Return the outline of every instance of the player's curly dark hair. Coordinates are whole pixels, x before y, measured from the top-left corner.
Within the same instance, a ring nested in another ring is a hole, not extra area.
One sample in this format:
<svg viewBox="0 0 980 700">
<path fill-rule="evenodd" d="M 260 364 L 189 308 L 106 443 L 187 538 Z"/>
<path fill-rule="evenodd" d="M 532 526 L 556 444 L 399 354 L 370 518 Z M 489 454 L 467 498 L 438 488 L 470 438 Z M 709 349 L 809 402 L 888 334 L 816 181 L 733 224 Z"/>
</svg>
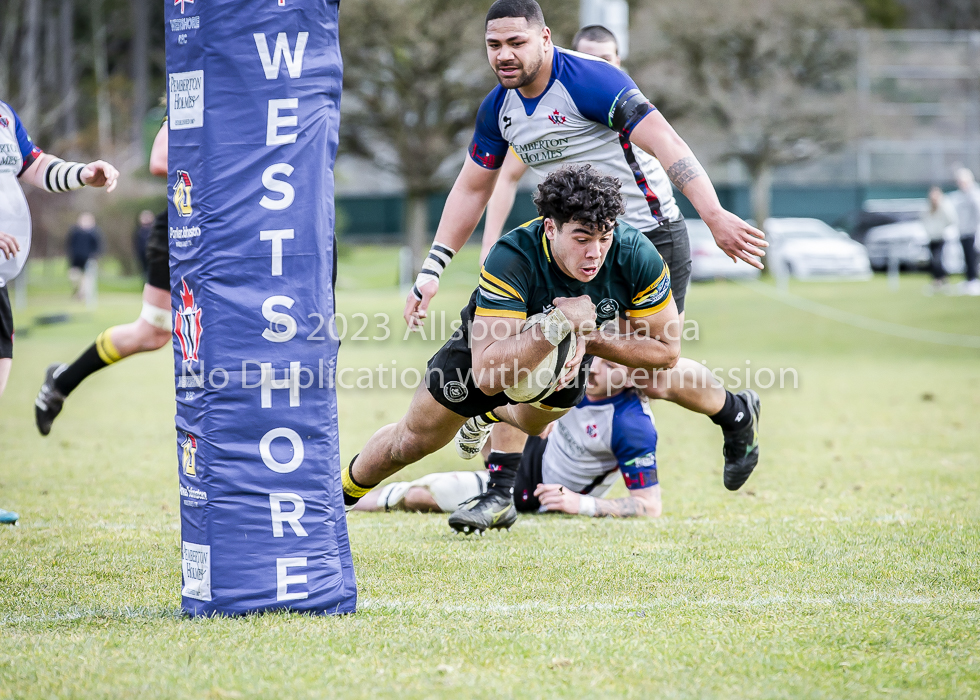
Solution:
<svg viewBox="0 0 980 700">
<path fill-rule="evenodd" d="M 534 202 L 540 216 L 551 219 L 561 226 L 573 220 L 594 228 L 604 231 L 614 226 L 616 218 L 625 212 L 625 205 L 620 191 L 621 183 L 617 178 L 603 174 L 588 164 L 571 164 L 562 166 L 550 174 L 538 187 L 534 197 Z"/>
</svg>

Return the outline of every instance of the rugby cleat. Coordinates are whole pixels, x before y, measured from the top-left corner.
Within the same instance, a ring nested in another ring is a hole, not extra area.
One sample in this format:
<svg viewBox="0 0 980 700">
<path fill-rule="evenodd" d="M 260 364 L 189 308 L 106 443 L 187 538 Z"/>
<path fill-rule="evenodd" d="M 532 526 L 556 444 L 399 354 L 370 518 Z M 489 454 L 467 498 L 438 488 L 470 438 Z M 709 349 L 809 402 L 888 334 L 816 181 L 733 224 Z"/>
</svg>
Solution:
<svg viewBox="0 0 980 700">
<path fill-rule="evenodd" d="M 463 460 L 469 460 L 479 455 L 490 436 L 493 423 L 484 424 L 476 418 L 469 418 L 459 430 L 456 435 L 454 442 L 457 453 Z"/>
<path fill-rule="evenodd" d="M 15 525 L 19 518 L 18 514 L 13 512 L 0 509 L 0 525 L 5 524 Z"/>
<path fill-rule="evenodd" d="M 464 534 L 478 533 L 482 535 L 486 529 L 508 529 L 518 520 L 518 515 L 513 499 L 513 489 L 505 489 L 501 487 L 492 487 L 485 493 L 467 500 L 454 512 L 448 518 L 449 525 L 455 530 Z"/>
<path fill-rule="evenodd" d="M 61 411 L 66 397 L 55 388 L 54 380 L 56 372 L 60 369 L 68 367 L 67 365 L 55 363 L 48 366 L 43 383 L 35 400 L 35 417 L 37 427 L 42 436 L 47 436 L 50 432 L 54 420 Z"/>
<path fill-rule="evenodd" d="M 753 390 L 746 390 L 737 395 L 745 401 L 749 408 L 751 420 L 747 426 L 741 429 L 730 431 L 723 431 L 724 437 L 724 443 L 723 452 L 725 460 L 724 473 L 724 485 L 728 490 L 736 491 L 744 484 L 758 464 L 759 452 L 758 430 L 761 408 L 759 395 Z"/>
</svg>

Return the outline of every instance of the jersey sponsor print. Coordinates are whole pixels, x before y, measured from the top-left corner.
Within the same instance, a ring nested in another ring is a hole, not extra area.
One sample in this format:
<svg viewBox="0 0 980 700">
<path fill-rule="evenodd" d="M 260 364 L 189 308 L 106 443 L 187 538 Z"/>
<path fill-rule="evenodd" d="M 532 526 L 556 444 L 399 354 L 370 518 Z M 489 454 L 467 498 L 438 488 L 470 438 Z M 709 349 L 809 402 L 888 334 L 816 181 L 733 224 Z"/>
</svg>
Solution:
<svg viewBox="0 0 980 700">
<path fill-rule="evenodd" d="M 659 160 L 630 144 L 631 131 L 656 108 L 646 100 L 630 77 L 619 69 L 600 59 L 555 47 L 550 83 L 541 95 L 532 99 L 523 97 L 519 91 L 496 87 L 484 100 L 479 110 L 474 137 L 469 149 L 470 157 L 484 168 L 495 169 L 500 167 L 509 148 L 542 179 L 564 163 L 590 163 L 603 172 L 620 179 L 627 208 L 622 220 L 645 233 L 660 226 L 663 221 L 680 219 L 671 184 Z"/>
</svg>

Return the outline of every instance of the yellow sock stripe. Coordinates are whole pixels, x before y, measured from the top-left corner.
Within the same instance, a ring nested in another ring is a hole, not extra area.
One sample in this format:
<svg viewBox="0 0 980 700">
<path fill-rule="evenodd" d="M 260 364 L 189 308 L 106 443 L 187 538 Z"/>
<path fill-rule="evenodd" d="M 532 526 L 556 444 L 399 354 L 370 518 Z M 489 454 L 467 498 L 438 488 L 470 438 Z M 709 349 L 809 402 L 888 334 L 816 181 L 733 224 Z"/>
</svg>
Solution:
<svg viewBox="0 0 980 700">
<path fill-rule="evenodd" d="M 496 416 L 491 410 L 481 415 L 484 420 L 488 422 L 497 423 L 501 422 L 501 419 Z"/>
<path fill-rule="evenodd" d="M 342 485 L 344 493 L 354 498 L 360 498 L 367 494 L 372 489 L 358 486 L 352 479 L 350 473 L 350 467 L 348 466 L 342 470 Z"/>
<path fill-rule="evenodd" d="M 111 333 L 115 326 L 100 333 L 95 342 L 97 351 L 100 357 L 107 365 L 112 364 L 122 359 L 118 351 L 115 347 L 111 340 Z"/>
</svg>

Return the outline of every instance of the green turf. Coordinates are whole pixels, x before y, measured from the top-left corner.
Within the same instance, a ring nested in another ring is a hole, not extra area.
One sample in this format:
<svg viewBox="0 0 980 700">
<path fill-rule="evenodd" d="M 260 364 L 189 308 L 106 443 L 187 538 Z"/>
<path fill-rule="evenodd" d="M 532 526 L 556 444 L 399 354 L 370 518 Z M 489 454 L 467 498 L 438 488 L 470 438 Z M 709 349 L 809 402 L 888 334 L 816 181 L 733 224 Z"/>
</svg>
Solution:
<svg viewBox="0 0 980 700">
<path fill-rule="evenodd" d="M 179 547 L 171 358 L 166 351 L 131 359 L 90 379 L 70 400 L 47 440 L 33 432 L 32 399 L 47 362 L 71 358 L 105 326 L 133 318 L 140 306 L 135 293 L 103 293 L 97 313 L 73 306 L 53 284 L 38 289 L 17 322 L 30 331 L 17 339 L 14 373 L 0 407 L 0 505 L 21 512 L 21 526 L 0 529 L 0 697 L 522 697 L 974 697 L 980 693 L 980 351 L 892 338 L 811 315 L 739 284 L 696 285 L 689 296 L 689 313 L 699 326 L 699 340 L 686 343 L 685 354 L 716 368 L 796 369 L 799 387 L 763 390 L 762 466 L 739 494 L 721 487 L 720 433 L 709 421 L 669 405 L 656 405 L 665 517 L 649 522 L 598 520 L 558 516 L 523 517 L 511 532 L 470 540 L 451 534 L 442 515 L 354 514 L 350 520 L 361 610 L 343 619 L 272 615 L 243 619 L 189 620 L 179 618 Z M 889 291 L 885 279 L 849 284 L 793 284 L 790 292 L 854 314 L 920 328 L 980 337 L 980 298 L 924 297 L 922 277 L 906 276 L 898 293 Z M 354 250 L 341 273 L 340 309 L 346 314 L 388 312 L 396 338 L 383 342 L 345 340 L 340 366 L 421 366 L 437 344 L 416 338 L 404 343 L 392 251 Z M 340 391 L 342 453 L 348 460 L 374 429 L 401 415 L 409 390 Z M 473 276 L 475 251 L 466 249 L 449 271 L 435 310 L 458 312 Z M 461 467 L 449 449 L 442 451 L 406 473 Z M 35 315 L 71 310 L 69 324 L 28 327 Z"/>
</svg>

